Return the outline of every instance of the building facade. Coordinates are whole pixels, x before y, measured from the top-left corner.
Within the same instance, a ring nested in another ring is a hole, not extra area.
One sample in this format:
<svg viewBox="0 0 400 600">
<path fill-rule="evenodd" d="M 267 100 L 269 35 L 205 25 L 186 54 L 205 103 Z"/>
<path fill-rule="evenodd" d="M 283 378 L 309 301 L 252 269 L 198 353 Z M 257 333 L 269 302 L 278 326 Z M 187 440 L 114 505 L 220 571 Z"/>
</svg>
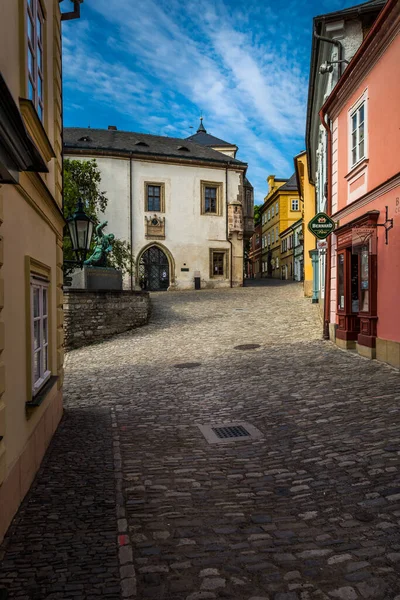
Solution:
<svg viewBox="0 0 400 600">
<path fill-rule="evenodd" d="M 62 249 L 64 220 L 62 212 L 61 23 L 62 18 L 59 0 L 24 0 L 3 3 L 0 25 L 0 318 L 0 535 L 1 539 L 29 488 L 62 415 L 63 351 L 63 292 Z M 62 17 L 66 19 L 79 17 L 79 3 L 75 1 L 75 9 Z"/>
<path fill-rule="evenodd" d="M 293 279 L 296 281 L 303 281 L 304 277 L 304 246 L 303 219 L 299 219 L 298 221 L 291 226 L 293 233 Z"/>
<path fill-rule="evenodd" d="M 400 171 L 399 167 L 400 143 L 400 109 L 397 101 L 400 91 L 399 67 L 400 61 L 400 6 L 397 0 L 388 0 L 364 41 L 322 109 L 321 116 L 330 124 L 327 150 L 332 165 L 328 175 L 328 209 L 339 225 L 329 241 L 331 260 L 330 278 L 327 287 L 329 298 L 329 327 L 331 336 L 342 348 L 355 348 L 364 356 L 385 361 L 400 368 L 400 323 L 397 299 L 400 292 Z"/>
<path fill-rule="evenodd" d="M 313 31 L 308 99 L 306 133 L 306 142 L 308 175 L 310 184 L 315 185 L 316 203 L 316 212 L 327 212 L 327 196 L 328 174 L 327 166 L 328 156 L 328 133 L 320 118 L 319 112 L 325 100 L 331 93 L 345 71 L 347 65 L 359 48 L 376 18 L 387 0 L 373 0 L 342 10 L 315 17 L 313 21 Z M 318 284 L 319 308 L 324 312 L 326 260 L 326 251 L 320 249 L 318 259 Z M 333 151 L 337 157 L 337 147 Z M 332 169 L 337 169 L 334 162 Z"/>
<path fill-rule="evenodd" d="M 262 233 L 262 256 L 261 260 L 262 268 L 262 277 L 271 277 L 279 279 L 283 276 L 280 264 L 281 252 L 281 241 L 280 234 L 301 217 L 301 209 L 295 174 L 288 180 L 282 179 L 276 179 L 274 175 L 270 175 L 267 180 L 268 181 L 269 191 L 260 210 L 261 215 Z"/>
<path fill-rule="evenodd" d="M 260 222 L 255 228 L 254 233 L 250 239 L 249 257 L 249 270 L 248 277 L 253 278 L 260 279 L 262 274 L 261 267 L 262 269 L 261 260 L 261 248 L 262 226 Z"/>
<path fill-rule="evenodd" d="M 244 270 L 244 241 L 253 234 L 253 188 L 246 178 L 247 164 L 236 159 L 237 147 L 208 134 L 202 122 L 196 134 L 187 139 L 172 138 L 119 131 L 114 126 L 107 130 L 68 128 L 64 130 L 64 152 L 67 157 L 81 160 L 96 159 L 101 175 L 101 185 L 109 201 L 105 214 L 109 228 L 118 238 L 130 241 L 136 265 L 132 281 L 125 280 L 125 285 L 154 291 L 158 290 L 193 289 L 197 278 L 202 288 L 236 286 L 243 286 Z"/>
<path fill-rule="evenodd" d="M 309 252 L 313 252 L 316 248 L 316 237 L 308 230 L 308 224 L 316 213 L 316 209 L 315 186 L 309 181 L 307 158 L 307 153 L 304 151 L 294 158 L 296 177 L 302 208 L 303 230 L 303 256 L 304 266 L 303 270 L 304 290 L 304 295 L 311 298 L 313 291 L 313 272 L 312 259 Z"/>
<path fill-rule="evenodd" d="M 290 226 L 283 231 L 279 236 L 280 242 L 280 278 L 283 280 L 293 280 L 294 276 L 294 236 L 292 227 Z"/>
</svg>

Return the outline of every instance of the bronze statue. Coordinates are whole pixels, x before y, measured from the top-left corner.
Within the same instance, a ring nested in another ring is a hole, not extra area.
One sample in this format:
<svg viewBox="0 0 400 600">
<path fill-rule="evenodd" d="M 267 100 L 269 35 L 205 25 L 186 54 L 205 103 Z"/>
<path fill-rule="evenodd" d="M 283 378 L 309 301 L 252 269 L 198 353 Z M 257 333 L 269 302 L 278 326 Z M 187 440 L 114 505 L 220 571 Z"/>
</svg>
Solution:
<svg viewBox="0 0 400 600">
<path fill-rule="evenodd" d="M 112 245 L 114 241 L 115 237 L 112 233 L 108 234 L 104 234 L 102 230 L 107 226 L 108 222 L 106 221 L 96 226 L 95 246 L 94 250 L 92 254 L 84 263 L 85 265 L 89 265 L 97 267 L 107 267 L 107 258 L 108 254 L 112 251 Z"/>
</svg>

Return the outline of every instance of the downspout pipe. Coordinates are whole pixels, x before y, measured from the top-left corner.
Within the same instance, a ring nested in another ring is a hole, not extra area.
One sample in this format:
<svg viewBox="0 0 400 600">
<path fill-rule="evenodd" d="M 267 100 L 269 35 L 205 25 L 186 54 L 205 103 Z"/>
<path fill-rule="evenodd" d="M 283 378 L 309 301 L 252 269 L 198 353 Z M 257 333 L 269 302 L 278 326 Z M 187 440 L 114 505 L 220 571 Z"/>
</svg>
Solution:
<svg viewBox="0 0 400 600">
<path fill-rule="evenodd" d="M 130 225 L 130 245 L 131 249 L 130 256 L 130 283 L 131 291 L 133 291 L 133 232 L 133 191 L 132 187 L 133 181 L 133 157 L 131 153 L 130 160 L 130 176 L 129 180 L 130 184 L 130 191 L 129 195 L 130 199 L 130 217 L 129 221 Z"/>
<path fill-rule="evenodd" d="M 331 287 L 331 236 L 328 236 L 327 242 L 328 244 L 326 256 L 325 273 L 325 285 L 324 308 L 323 340 L 329 340 L 330 307 Z M 332 211 L 332 135 L 329 118 L 327 122 L 322 109 L 319 114 L 321 122 L 327 133 L 327 215 L 331 217 Z"/>
<path fill-rule="evenodd" d="M 233 267 L 232 263 L 233 257 L 233 246 L 232 242 L 229 238 L 228 214 L 228 167 L 227 165 L 225 172 L 225 189 L 226 211 L 226 238 L 230 245 L 230 286 L 232 289 L 233 285 L 232 279 L 233 277 Z"/>
<path fill-rule="evenodd" d="M 342 74 L 343 70 L 342 68 L 343 62 L 348 62 L 343 60 L 343 47 L 342 43 L 338 40 L 333 39 L 317 34 L 316 29 L 314 29 L 314 33 L 313 34 L 316 39 L 320 41 L 326 42 L 336 46 L 338 49 L 338 71 L 339 79 Z"/>
</svg>

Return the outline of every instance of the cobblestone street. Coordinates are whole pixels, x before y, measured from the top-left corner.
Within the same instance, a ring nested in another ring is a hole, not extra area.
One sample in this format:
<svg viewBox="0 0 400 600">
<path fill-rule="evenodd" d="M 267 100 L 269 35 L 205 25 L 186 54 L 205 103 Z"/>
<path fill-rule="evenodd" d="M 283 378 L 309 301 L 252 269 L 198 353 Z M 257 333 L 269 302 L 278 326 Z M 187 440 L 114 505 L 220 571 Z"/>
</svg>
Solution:
<svg viewBox="0 0 400 600">
<path fill-rule="evenodd" d="M 400 396 L 399 373 L 390 367 L 337 349 L 332 343 L 321 341 L 321 325 L 317 308 L 303 298 L 301 285 L 278 282 L 269 285 L 228 290 L 152 294 L 153 314 L 149 325 L 101 344 L 74 351 L 66 356 L 65 415 L 39 474 L 4 542 L 0 586 L 9 590 L 9 597 L 27 600 L 93 600 L 100 597 L 166 600 L 313 600 L 400 599 Z M 210 445 L 196 424 L 210 424 L 245 422 L 261 430 L 262 438 Z M 256 349 L 234 349 L 242 344 L 260 344 Z"/>
</svg>

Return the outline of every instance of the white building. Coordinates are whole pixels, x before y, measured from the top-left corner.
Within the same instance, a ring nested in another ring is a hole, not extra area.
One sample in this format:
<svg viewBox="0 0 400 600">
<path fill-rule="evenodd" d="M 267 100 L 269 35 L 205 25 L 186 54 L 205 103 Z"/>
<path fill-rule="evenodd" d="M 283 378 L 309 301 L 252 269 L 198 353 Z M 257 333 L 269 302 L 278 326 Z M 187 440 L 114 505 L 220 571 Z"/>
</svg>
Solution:
<svg viewBox="0 0 400 600">
<path fill-rule="evenodd" d="M 316 212 L 327 212 L 327 131 L 320 120 L 319 111 L 335 86 L 348 63 L 353 57 L 362 43 L 372 24 L 385 4 L 387 0 L 370 0 L 370 1 L 342 10 L 315 17 L 313 21 L 313 35 L 309 84 L 306 132 L 306 140 L 309 174 L 309 181 L 315 185 L 316 195 Z M 338 150 L 337 123 L 326 123 L 331 130 L 333 143 L 332 164 L 332 214 L 336 211 L 337 200 L 336 178 Z M 326 259 L 325 250 L 319 250 L 319 301 L 324 300 Z M 332 267 L 335 259 L 336 248 L 332 238 L 331 253 Z M 335 310 L 335 299 L 331 294 L 331 301 Z M 320 302 L 320 309 L 324 304 Z M 335 281 L 332 285 L 335 290 Z"/>
<path fill-rule="evenodd" d="M 236 159 L 237 147 L 208 134 L 201 122 L 197 133 L 187 139 L 173 138 L 121 131 L 111 126 L 107 130 L 72 128 L 64 129 L 64 155 L 70 158 L 87 160 L 95 158 L 101 173 L 101 190 L 106 193 L 108 204 L 104 217 L 108 222 L 107 231 L 112 232 L 119 238 L 130 242 L 136 266 L 134 276 L 123 283 L 127 287 L 155 290 L 168 289 L 194 289 L 196 277 L 202 288 L 240 286 L 243 282 L 243 240 L 253 234 L 253 188 L 246 178 L 247 164 Z"/>
</svg>

